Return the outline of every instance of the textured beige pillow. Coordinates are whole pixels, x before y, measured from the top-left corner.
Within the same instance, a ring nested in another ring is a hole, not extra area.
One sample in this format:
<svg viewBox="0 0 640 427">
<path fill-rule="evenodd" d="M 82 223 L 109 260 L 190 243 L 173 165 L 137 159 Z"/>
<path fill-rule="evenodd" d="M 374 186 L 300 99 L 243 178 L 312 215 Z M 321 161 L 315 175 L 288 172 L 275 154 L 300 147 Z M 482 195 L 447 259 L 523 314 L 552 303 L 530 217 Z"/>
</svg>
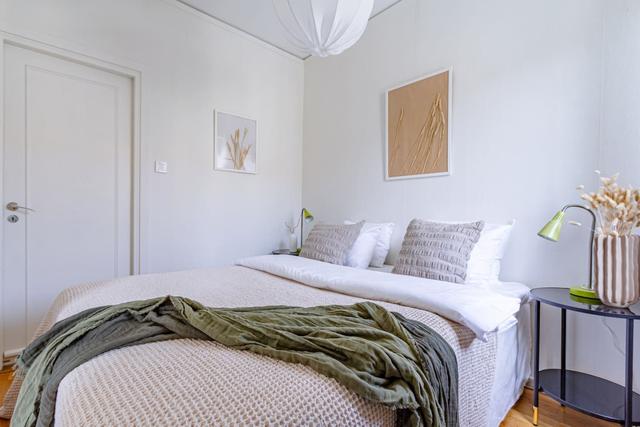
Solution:
<svg viewBox="0 0 640 427">
<path fill-rule="evenodd" d="M 462 224 L 445 224 L 413 219 L 408 227 L 402 245 L 399 256 L 396 261 L 393 273 L 420 277 L 456 283 L 464 283 L 466 278 L 467 265 L 472 249 L 479 239 L 484 225 L 484 221 Z"/>
<path fill-rule="evenodd" d="M 345 265 L 349 251 L 358 237 L 364 224 L 364 221 L 352 225 L 330 224 L 323 223 L 315 225 L 305 240 L 301 250 L 300 256 L 329 263 L 341 265 Z"/>
</svg>

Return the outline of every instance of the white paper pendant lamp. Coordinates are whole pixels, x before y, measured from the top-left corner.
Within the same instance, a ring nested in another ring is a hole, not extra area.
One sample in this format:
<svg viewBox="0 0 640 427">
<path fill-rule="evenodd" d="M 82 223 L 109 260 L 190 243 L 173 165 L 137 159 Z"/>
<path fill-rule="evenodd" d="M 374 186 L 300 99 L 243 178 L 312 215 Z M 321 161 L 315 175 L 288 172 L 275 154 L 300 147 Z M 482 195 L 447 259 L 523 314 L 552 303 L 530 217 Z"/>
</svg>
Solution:
<svg viewBox="0 0 640 427">
<path fill-rule="evenodd" d="M 291 41 L 295 46 L 311 55 L 324 57 L 339 54 L 356 43 L 365 31 L 373 6 L 374 0 L 273 0 L 275 10 Z"/>
</svg>

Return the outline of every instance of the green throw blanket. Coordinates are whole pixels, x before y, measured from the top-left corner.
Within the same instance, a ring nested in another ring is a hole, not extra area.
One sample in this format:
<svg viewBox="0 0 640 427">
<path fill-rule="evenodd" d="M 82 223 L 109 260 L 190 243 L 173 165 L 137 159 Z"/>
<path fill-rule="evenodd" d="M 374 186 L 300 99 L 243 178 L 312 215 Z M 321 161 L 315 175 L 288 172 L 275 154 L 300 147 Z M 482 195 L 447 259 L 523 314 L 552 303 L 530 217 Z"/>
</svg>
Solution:
<svg viewBox="0 0 640 427">
<path fill-rule="evenodd" d="M 189 299 L 171 296 L 90 309 L 55 324 L 53 328 L 28 346 L 18 360 L 19 368 L 27 371 L 11 423 L 12 426 L 49 426 L 53 424 L 58 385 L 65 375 L 81 364 L 107 351 L 132 345 L 182 338 L 213 340 L 229 347 L 252 352 L 288 362 L 303 364 L 326 376 L 333 378 L 363 398 L 398 409 L 399 425 L 458 426 L 457 363 L 453 350 L 439 335 L 422 323 L 410 320 L 370 302 L 346 306 L 295 307 L 209 308 Z"/>
</svg>

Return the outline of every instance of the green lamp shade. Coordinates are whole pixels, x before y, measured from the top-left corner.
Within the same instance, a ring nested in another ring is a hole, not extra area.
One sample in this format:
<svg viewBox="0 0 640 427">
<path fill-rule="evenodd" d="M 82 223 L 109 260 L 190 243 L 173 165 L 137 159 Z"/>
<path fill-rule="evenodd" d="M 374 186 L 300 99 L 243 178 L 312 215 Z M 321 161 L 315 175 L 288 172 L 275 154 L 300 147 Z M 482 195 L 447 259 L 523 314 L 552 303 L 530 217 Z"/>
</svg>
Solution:
<svg viewBox="0 0 640 427">
<path fill-rule="evenodd" d="M 302 213 L 302 217 L 304 221 L 304 222 L 308 223 L 314 220 L 314 217 L 310 211 L 309 211 L 305 208 L 303 208 Z"/>
<path fill-rule="evenodd" d="M 595 229 L 596 218 L 592 211 L 584 207 L 576 205 L 566 205 L 561 211 L 557 212 L 551 220 L 538 232 L 538 236 L 550 241 L 556 242 L 559 240 L 562 228 L 565 211 L 569 208 L 580 208 L 588 211 L 591 213 L 593 220 L 593 225 L 592 230 Z M 599 302 L 596 292 L 592 287 L 592 281 L 593 277 L 592 268 L 592 258 L 593 254 L 591 251 L 591 255 L 589 269 L 589 286 L 575 286 L 570 288 L 569 291 L 571 298 L 577 301 L 592 304 L 600 303 Z M 593 246 L 593 230 L 591 236 L 591 242 L 590 251 Z"/>
<path fill-rule="evenodd" d="M 555 242 L 559 240 L 565 214 L 565 211 L 560 211 L 538 232 L 538 236 L 551 241 Z"/>
</svg>

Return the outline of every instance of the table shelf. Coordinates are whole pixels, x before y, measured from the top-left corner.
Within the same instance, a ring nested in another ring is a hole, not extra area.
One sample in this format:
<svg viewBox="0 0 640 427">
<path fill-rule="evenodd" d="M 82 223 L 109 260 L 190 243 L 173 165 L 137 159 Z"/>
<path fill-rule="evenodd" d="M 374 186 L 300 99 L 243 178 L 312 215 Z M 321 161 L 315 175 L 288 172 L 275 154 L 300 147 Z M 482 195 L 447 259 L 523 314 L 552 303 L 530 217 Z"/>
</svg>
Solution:
<svg viewBox="0 0 640 427">
<path fill-rule="evenodd" d="M 620 423 L 624 423 L 624 410 L 625 388 L 612 382 L 595 376 L 571 370 L 566 370 L 565 393 L 565 398 L 561 399 L 561 369 L 547 369 L 540 371 L 540 388 L 545 394 L 566 406 L 596 417 L 609 421 Z M 633 411 L 634 417 L 633 424 L 640 424 L 640 394 L 633 393 Z"/>
</svg>

